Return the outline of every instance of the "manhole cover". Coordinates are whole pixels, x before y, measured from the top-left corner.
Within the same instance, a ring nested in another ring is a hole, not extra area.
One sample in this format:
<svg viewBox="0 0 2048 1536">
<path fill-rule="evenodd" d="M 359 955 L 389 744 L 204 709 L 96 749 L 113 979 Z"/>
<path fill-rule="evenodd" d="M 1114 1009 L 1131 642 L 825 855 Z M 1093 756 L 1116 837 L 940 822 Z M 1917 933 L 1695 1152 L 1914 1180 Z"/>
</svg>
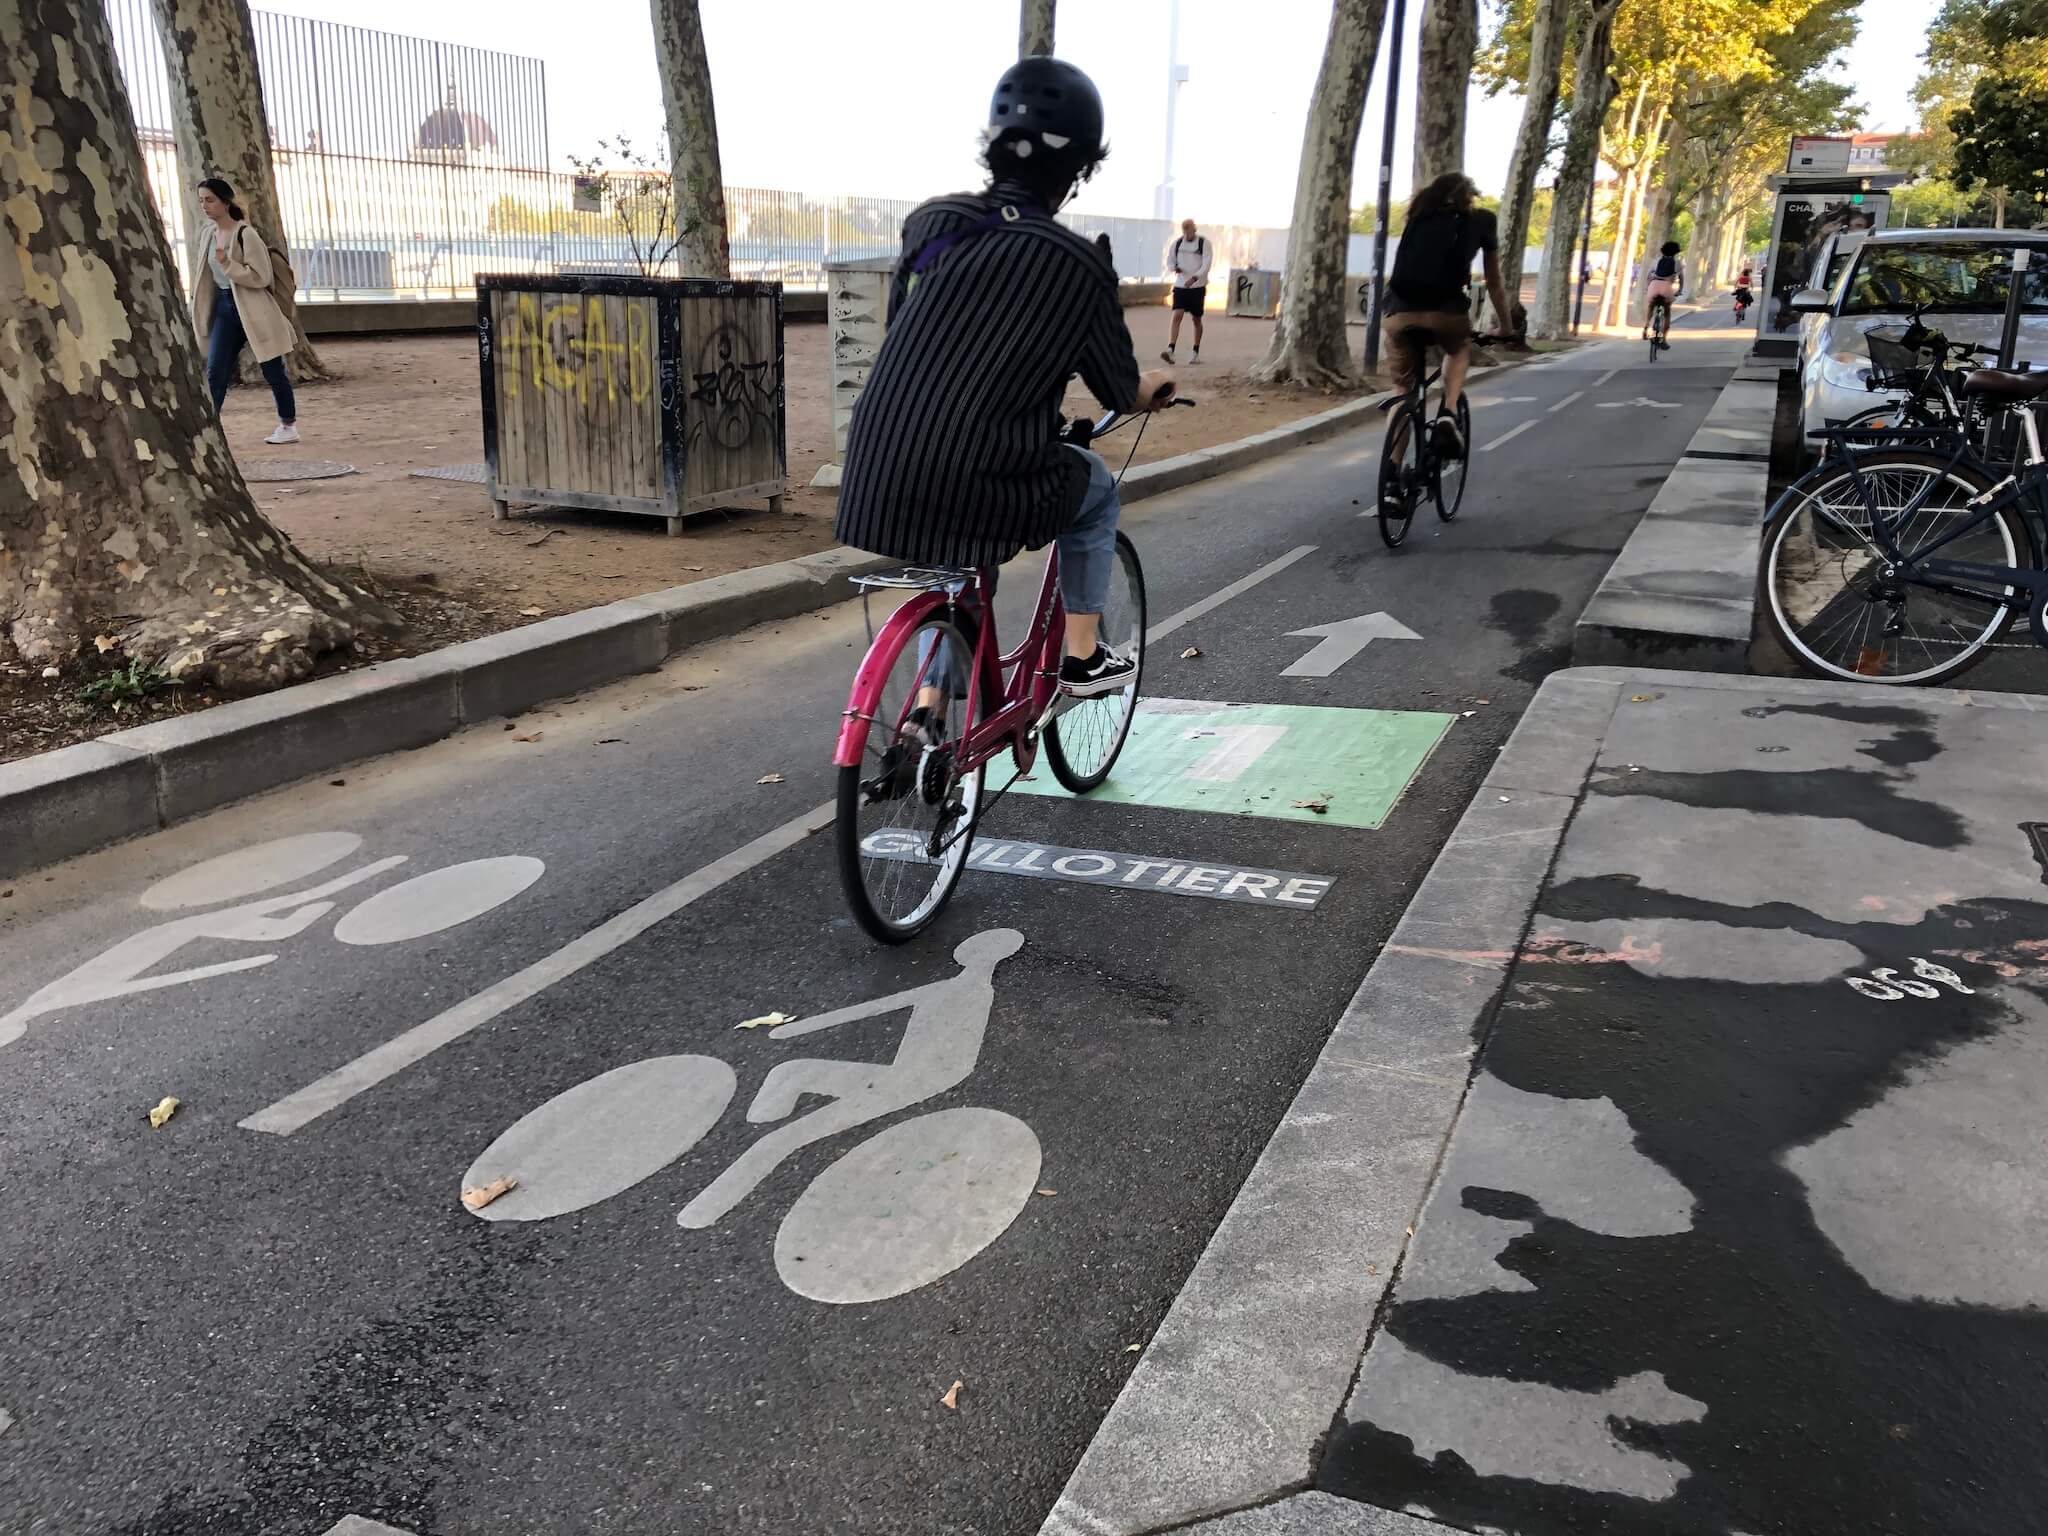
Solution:
<svg viewBox="0 0 2048 1536">
<path fill-rule="evenodd" d="M 410 477 L 458 481 L 480 484 L 487 483 L 487 465 L 482 462 L 474 462 L 410 470 Z"/>
<path fill-rule="evenodd" d="M 307 480 L 333 478 L 356 473 L 356 467 L 350 464 L 328 461 L 308 461 L 275 460 L 254 463 L 243 466 L 242 472 L 246 482 L 255 483 Z"/>
</svg>

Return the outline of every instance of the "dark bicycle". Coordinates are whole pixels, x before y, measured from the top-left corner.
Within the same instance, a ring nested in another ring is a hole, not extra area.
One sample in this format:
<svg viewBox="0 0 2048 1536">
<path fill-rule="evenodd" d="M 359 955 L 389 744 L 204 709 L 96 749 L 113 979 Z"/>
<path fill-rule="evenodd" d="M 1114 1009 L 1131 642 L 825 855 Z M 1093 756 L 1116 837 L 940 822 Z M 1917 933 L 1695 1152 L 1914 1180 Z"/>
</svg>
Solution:
<svg viewBox="0 0 2048 1536">
<path fill-rule="evenodd" d="M 1669 349 L 1668 338 L 1671 313 L 1671 299 L 1661 294 L 1651 296 L 1648 323 L 1648 338 L 1651 361 L 1656 361 L 1662 352 Z"/>
<path fill-rule="evenodd" d="M 2035 642 L 2048 648 L 2048 572 L 2042 568 L 2048 532 L 2048 466 L 2031 403 L 2048 394 L 2048 374 L 1979 369 L 1962 378 L 1957 396 L 1964 418 L 1937 427 L 1876 432 L 1834 428 L 1821 435 L 1829 445 L 1822 465 L 1785 492 L 1766 520 L 1759 566 L 1759 598 L 1772 631 L 1798 663 L 1816 675 L 1846 680 L 1921 685 L 1945 682 L 1980 660 L 2017 613 L 2027 613 Z M 2003 444 L 2008 433 L 2018 448 L 2007 468 Z"/>
<path fill-rule="evenodd" d="M 1401 546 L 1424 494 L 1432 497 L 1442 521 L 1454 520 L 1463 500 L 1472 446 L 1469 396 L 1462 393 L 1453 417 L 1465 451 L 1452 459 L 1438 452 L 1428 408 L 1428 392 L 1441 378 L 1441 364 L 1437 369 L 1417 378 L 1407 391 L 1382 403 L 1378 409 L 1389 413 L 1379 469 L 1377 513 L 1380 533 L 1389 549 Z M 1429 330 L 1417 328 L 1404 337 L 1420 358 L 1433 337 Z M 1494 335 L 1474 335 L 1474 345 L 1512 342 L 1515 338 Z"/>
</svg>

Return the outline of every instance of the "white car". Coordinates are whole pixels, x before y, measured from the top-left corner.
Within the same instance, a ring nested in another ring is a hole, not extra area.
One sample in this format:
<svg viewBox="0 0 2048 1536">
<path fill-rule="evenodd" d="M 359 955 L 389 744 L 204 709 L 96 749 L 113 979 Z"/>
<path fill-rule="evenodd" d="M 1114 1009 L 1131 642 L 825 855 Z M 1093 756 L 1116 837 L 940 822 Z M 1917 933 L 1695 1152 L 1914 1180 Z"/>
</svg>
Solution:
<svg viewBox="0 0 2048 1536">
<path fill-rule="evenodd" d="M 1832 295 L 1837 291 L 1851 259 L 1868 237 L 1868 230 L 1837 231 L 1828 236 L 1817 255 L 1813 267 L 1818 279 L 1810 285 Z M 1800 314 L 1800 334 L 1797 357 L 1802 379 L 1807 363 L 1824 328 L 1826 316 L 1820 313 Z"/>
<path fill-rule="evenodd" d="M 1802 337 L 1800 360 L 1804 431 L 1810 433 L 1851 418 L 1898 395 L 1870 389 L 1871 363 L 1864 333 L 1875 327 L 1905 325 L 1918 305 L 1926 305 L 1923 323 L 1954 341 L 1997 347 L 2002 335 L 2014 251 L 2023 245 L 2031 253 L 2016 357 L 2048 368 L 2048 232 L 1986 229 L 1928 230 L 1896 229 L 1867 234 L 1831 290 L 1806 289 L 1792 297 L 1792 309 L 1818 322 Z"/>
</svg>

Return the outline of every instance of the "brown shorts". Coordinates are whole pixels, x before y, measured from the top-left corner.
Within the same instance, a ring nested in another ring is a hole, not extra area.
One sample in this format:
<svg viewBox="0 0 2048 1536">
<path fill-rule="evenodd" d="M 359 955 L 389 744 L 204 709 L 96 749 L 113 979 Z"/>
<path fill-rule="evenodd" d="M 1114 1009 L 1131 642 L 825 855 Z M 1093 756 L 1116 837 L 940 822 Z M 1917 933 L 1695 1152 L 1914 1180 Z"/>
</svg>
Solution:
<svg viewBox="0 0 2048 1536">
<path fill-rule="evenodd" d="M 1431 341 L 1447 354 L 1463 353 L 1469 346 L 1473 332 L 1470 314 L 1464 311 L 1403 311 L 1386 315 L 1382 324 L 1383 350 L 1389 374 L 1397 388 L 1407 389 L 1418 375 L 1421 359 L 1421 349 L 1412 344 L 1406 333 L 1417 329 L 1431 332 Z"/>
</svg>

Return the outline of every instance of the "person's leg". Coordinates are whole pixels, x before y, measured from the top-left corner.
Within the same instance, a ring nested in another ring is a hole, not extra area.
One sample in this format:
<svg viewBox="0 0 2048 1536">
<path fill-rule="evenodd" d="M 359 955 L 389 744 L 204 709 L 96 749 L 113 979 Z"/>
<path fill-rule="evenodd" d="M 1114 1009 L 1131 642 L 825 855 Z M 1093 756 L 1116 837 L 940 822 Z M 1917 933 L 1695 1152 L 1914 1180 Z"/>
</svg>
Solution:
<svg viewBox="0 0 2048 1536">
<path fill-rule="evenodd" d="M 1056 540 L 1061 562 L 1061 595 L 1067 611 L 1066 650 L 1068 657 L 1087 659 L 1097 648 L 1101 615 L 1105 606 L 1115 565 L 1115 536 L 1121 508 L 1114 478 L 1101 456 L 1078 449 L 1089 462 L 1089 482 L 1082 506 L 1073 523 Z"/>
<path fill-rule="evenodd" d="M 1169 343 L 1161 356 L 1168 361 L 1172 361 L 1172 355 L 1177 347 L 1184 313 L 1176 299 L 1171 313 Z"/>
<path fill-rule="evenodd" d="M 1383 321 L 1381 350 L 1389 380 L 1395 391 L 1405 395 L 1412 387 L 1421 363 L 1420 349 L 1409 344 L 1408 329 L 1417 323 L 1417 318 L 1411 314 L 1388 314 Z M 1406 444 L 1404 438 L 1397 438 L 1393 447 L 1397 454 L 1405 452 Z M 1390 429 L 1398 433 L 1405 432 L 1405 417 L 1401 417 Z"/>
<path fill-rule="evenodd" d="M 263 376 L 270 387 L 276 404 L 279 422 L 283 426 L 293 426 L 296 420 L 295 397 L 283 357 L 267 360 L 260 365 Z"/>
<path fill-rule="evenodd" d="M 1461 397 L 1470 362 L 1471 322 L 1468 314 L 1449 312 L 1431 317 L 1431 326 L 1443 355 L 1442 378 L 1443 401 L 1442 408 L 1445 413 L 1454 413 Z"/>
<path fill-rule="evenodd" d="M 210 394 L 217 416 L 230 386 L 244 337 L 231 295 L 218 293 L 210 324 L 207 349 L 207 375 Z"/>
<path fill-rule="evenodd" d="M 1204 331 L 1204 317 L 1202 312 L 1198 309 L 1192 312 L 1193 338 L 1192 357 L 1198 361 L 1202 344 Z"/>
</svg>

